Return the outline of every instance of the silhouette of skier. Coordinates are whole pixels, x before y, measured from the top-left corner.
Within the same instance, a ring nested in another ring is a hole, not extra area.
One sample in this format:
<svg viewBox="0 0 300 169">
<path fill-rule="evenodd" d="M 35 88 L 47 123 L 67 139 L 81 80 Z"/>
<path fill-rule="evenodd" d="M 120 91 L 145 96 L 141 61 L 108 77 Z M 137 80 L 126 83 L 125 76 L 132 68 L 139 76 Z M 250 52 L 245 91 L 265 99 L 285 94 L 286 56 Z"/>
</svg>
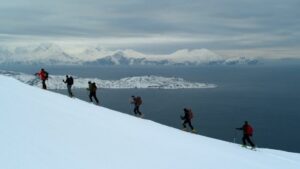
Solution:
<svg viewBox="0 0 300 169">
<path fill-rule="evenodd" d="M 39 77 L 42 81 L 42 87 L 43 89 L 47 89 L 46 82 L 44 81 L 48 80 L 48 72 L 46 72 L 43 68 L 40 70 L 41 71 L 34 74 Z"/>
<path fill-rule="evenodd" d="M 132 99 L 131 104 L 134 104 L 134 110 L 133 111 L 136 116 L 139 115 L 141 118 L 143 115 L 144 114 L 140 111 L 140 107 L 142 103 L 142 100 L 140 96 L 132 96 Z"/>
<path fill-rule="evenodd" d="M 183 130 L 187 131 L 186 124 L 188 124 L 192 131 L 192 132 L 196 132 L 196 131 L 193 126 L 191 122 L 191 121 L 193 117 L 193 111 L 192 113 L 191 109 L 186 108 L 182 109 L 184 110 L 184 116 L 180 116 L 181 120 L 183 120 L 182 126 L 183 124 Z"/>
<path fill-rule="evenodd" d="M 251 125 L 249 125 L 247 121 L 245 121 L 243 126 L 240 128 L 235 128 L 238 130 L 243 130 L 243 135 L 242 139 L 243 143 L 243 146 L 246 147 L 247 143 L 246 145 L 246 140 L 251 146 L 253 150 L 255 148 L 255 144 L 251 141 L 250 137 L 254 136 L 253 135 L 253 129 Z"/>
<path fill-rule="evenodd" d="M 97 87 L 95 82 L 91 83 L 91 81 L 88 82 L 89 86 L 87 89 L 88 91 L 89 89 L 90 94 L 89 92 L 89 96 L 90 102 L 93 102 L 92 98 L 93 96 L 96 102 L 96 104 L 100 104 L 99 103 L 98 99 L 96 95 Z"/>
<path fill-rule="evenodd" d="M 63 80 L 63 82 L 67 84 L 68 93 L 70 97 L 73 97 L 74 96 L 71 90 L 72 86 L 74 82 L 73 77 L 71 76 L 66 75 L 66 80 Z"/>
</svg>

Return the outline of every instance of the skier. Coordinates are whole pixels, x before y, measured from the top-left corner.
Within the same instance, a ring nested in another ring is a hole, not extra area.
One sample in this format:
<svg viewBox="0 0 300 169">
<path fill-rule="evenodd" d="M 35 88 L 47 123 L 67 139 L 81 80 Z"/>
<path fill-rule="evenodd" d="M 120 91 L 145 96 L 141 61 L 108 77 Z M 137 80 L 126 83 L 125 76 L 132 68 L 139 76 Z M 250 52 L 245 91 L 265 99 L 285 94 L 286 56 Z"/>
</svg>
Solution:
<svg viewBox="0 0 300 169">
<path fill-rule="evenodd" d="M 72 86 L 74 82 L 73 78 L 71 75 L 70 78 L 67 74 L 66 76 L 66 80 L 63 80 L 63 82 L 67 84 L 68 93 L 70 97 L 73 97 L 74 96 L 71 90 Z"/>
<path fill-rule="evenodd" d="M 42 87 L 43 89 L 47 89 L 46 82 L 44 81 L 48 80 L 48 72 L 47 72 L 42 68 L 40 71 L 40 72 L 34 74 L 37 76 L 42 80 Z"/>
<path fill-rule="evenodd" d="M 133 110 L 136 116 L 139 115 L 140 118 L 141 116 L 142 118 L 143 114 L 139 109 L 142 103 L 142 100 L 140 96 L 132 96 L 132 99 L 131 104 L 134 104 L 134 110 Z"/>
<path fill-rule="evenodd" d="M 89 81 L 88 84 L 89 84 L 89 88 L 86 89 L 90 91 L 89 98 L 90 98 L 90 102 L 93 102 L 92 98 L 93 96 L 96 102 L 96 104 L 99 104 L 99 102 L 97 98 L 96 93 L 97 87 L 95 82 L 91 83 L 91 81 Z"/>
<path fill-rule="evenodd" d="M 240 128 L 235 128 L 238 130 L 243 130 L 243 135 L 242 139 L 243 143 L 243 146 L 246 147 L 246 141 L 251 145 L 252 149 L 255 149 L 255 144 L 251 141 L 250 137 L 252 137 L 253 133 L 253 127 L 252 129 L 251 125 L 249 125 L 247 121 L 245 121 L 243 126 Z"/>
<path fill-rule="evenodd" d="M 187 131 L 186 125 L 188 122 L 188 124 L 192 131 L 193 132 L 195 133 L 196 131 L 192 125 L 191 121 L 193 117 L 193 113 L 191 109 L 186 108 L 182 109 L 184 110 L 184 116 L 180 116 L 183 121 L 182 126 L 183 124 L 183 130 Z"/>
</svg>

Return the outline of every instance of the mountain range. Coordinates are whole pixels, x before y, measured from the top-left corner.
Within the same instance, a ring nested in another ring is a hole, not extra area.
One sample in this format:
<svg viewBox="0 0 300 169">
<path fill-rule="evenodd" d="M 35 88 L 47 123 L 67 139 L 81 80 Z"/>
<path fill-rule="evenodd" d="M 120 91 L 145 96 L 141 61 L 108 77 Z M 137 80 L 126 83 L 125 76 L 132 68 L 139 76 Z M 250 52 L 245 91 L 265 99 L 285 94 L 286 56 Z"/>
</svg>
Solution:
<svg viewBox="0 0 300 169">
<path fill-rule="evenodd" d="M 182 49 L 170 54 L 146 54 L 129 49 L 121 50 L 109 50 L 98 47 L 87 47 L 81 51 L 76 53 L 68 51 L 60 46 L 53 43 L 42 43 L 37 45 L 17 46 L 13 47 L 9 46 L 0 46 L 0 64 L 17 64 L 34 65 L 38 64 L 53 65 L 94 65 L 92 66 L 104 65 L 174 65 L 194 66 L 201 65 L 231 65 L 244 64 L 248 65 L 257 64 L 259 60 L 245 57 L 223 57 L 207 49 L 196 49 L 190 50 L 186 49 Z"/>
</svg>

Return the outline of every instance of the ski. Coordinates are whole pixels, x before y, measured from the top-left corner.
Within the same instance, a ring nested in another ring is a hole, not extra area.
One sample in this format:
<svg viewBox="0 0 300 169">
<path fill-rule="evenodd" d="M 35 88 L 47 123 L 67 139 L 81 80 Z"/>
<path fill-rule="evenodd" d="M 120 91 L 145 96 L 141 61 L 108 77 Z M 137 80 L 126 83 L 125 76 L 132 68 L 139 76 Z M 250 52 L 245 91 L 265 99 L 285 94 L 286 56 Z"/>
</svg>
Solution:
<svg viewBox="0 0 300 169">
<path fill-rule="evenodd" d="M 241 145 L 241 147 L 242 147 L 249 150 L 256 151 L 257 151 L 256 147 L 247 146 Z"/>
</svg>

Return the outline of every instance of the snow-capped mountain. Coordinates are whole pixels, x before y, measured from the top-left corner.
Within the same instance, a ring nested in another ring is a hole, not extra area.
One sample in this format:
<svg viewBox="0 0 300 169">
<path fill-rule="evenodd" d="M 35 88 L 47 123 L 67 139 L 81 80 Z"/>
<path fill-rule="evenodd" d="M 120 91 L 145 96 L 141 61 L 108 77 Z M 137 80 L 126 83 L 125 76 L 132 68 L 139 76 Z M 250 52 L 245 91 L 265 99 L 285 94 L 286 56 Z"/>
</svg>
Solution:
<svg viewBox="0 0 300 169">
<path fill-rule="evenodd" d="M 0 50 L 0 56 L 2 63 L 10 63 L 29 64 L 46 64 L 50 65 L 67 64 L 73 64 L 79 61 L 78 60 L 78 59 L 69 55 L 59 46 L 52 43 L 41 43 L 43 44 L 26 46 L 8 47 L 1 47 Z"/>
<path fill-rule="evenodd" d="M 87 88 L 88 81 L 92 81 L 96 83 L 98 87 L 102 88 L 119 89 L 142 88 L 170 89 L 197 89 L 214 88 L 218 86 L 214 84 L 190 82 L 178 77 L 167 77 L 155 76 L 151 75 L 149 76 L 145 76 L 127 77 L 117 80 L 106 80 L 95 78 L 84 78 L 73 76 L 75 82 L 73 86 L 75 88 Z M 16 72 L 0 70 L 0 75 L 10 76 L 23 82 L 30 85 L 37 86 L 42 86 L 41 81 L 37 77 L 33 75 Z M 66 85 L 62 82 L 66 77 L 63 75 L 50 75 L 48 81 L 46 82 L 49 89 L 66 89 Z"/>
<path fill-rule="evenodd" d="M 0 45 L 0 63 L 4 63 L 9 61 L 12 57 L 12 52 L 7 48 L 5 47 L 1 47 Z"/>
<path fill-rule="evenodd" d="M 136 57 L 139 55 L 135 56 L 129 56 L 126 52 L 122 51 L 118 51 L 114 52 L 110 52 L 112 53 L 109 55 L 107 55 L 98 59 L 90 61 L 83 61 L 83 64 L 88 65 L 144 65 L 147 61 L 148 60 L 144 57 Z"/>
<path fill-rule="evenodd" d="M 1 135 L 0 144 L 0 169 L 7 169 L 186 169 L 285 169 L 300 169 L 300 154 L 276 150 L 259 148 L 255 151 L 241 147 L 240 145 L 215 139 L 169 127 L 152 121 L 131 116 L 127 114 L 91 104 L 78 99 L 33 87 L 11 78 L 0 75 L 0 101 L 1 105 L 0 118 L 0 131 Z"/>
<path fill-rule="evenodd" d="M 200 65 L 206 65 L 221 64 L 226 65 L 245 64 L 249 65 L 258 63 L 258 60 L 250 58 L 242 57 L 229 58 L 225 59 L 219 55 L 216 54 L 211 51 L 206 49 L 202 49 L 190 50 L 185 49 L 183 50 L 179 50 L 171 54 L 165 55 L 148 55 L 144 54 L 131 50 L 117 51 L 109 53 L 106 57 L 105 55 L 99 55 L 102 56 L 95 60 L 91 60 L 83 62 L 83 64 L 90 65 L 188 65 L 186 66 L 193 65 L 193 66 Z"/>
<path fill-rule="evenodd" d="M 258 60 L 244 57 L 226 58 L 215 53 L 207 49 L 193 49 L 195 50 L 182 49 L 170 54 L 159 55 L 147 54 L 128 49 L 124 50 L 109 50 L 99 47 L 88 47 L 80 52 L 71 54 L 59 46 L 51 43 L 45 43 L 35 46 L 34 45 L 28 46 L 20 46 L 11 48 L 0 46 L 0 63 L 4 64 L 7 63 L 34 64 L 50 64 L 48 65 L 62 64 L 95 65 L 195 65 L 203 65 L 222 64 L 226 65 L 245 64 L 256 64 Z"/>
</svg>

